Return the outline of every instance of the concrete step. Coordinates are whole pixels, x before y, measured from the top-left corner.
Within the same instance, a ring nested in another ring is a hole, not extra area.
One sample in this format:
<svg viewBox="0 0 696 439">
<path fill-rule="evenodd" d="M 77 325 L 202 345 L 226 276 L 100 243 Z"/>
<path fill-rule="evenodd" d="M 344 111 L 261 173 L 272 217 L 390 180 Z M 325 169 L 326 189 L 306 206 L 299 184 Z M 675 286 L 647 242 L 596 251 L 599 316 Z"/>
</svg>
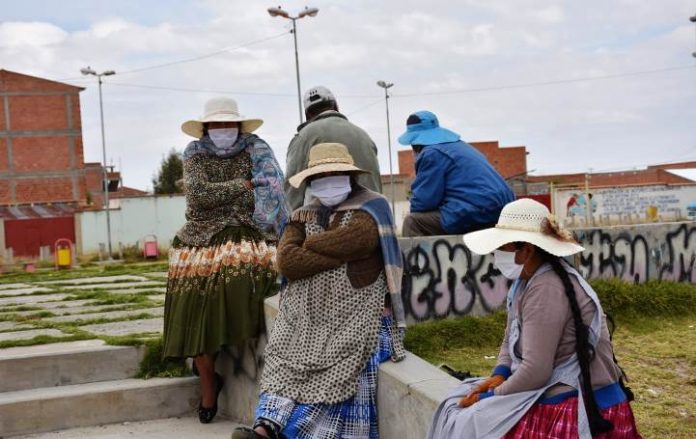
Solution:
<svg viewBox="0 0 696 439">
<path fill-rule="evenodd" d="M 7 392 L 95 382 L 119 380 L 133 377 L 137 372 L 145 351 L 143 347 L 123 346 L 110 346 L 99 340 L 80 341 L 10 348 L 0 350 L 0 383 L 0 392 Z"/>
<path fill-rule="evenodd" d="M 229 439 L 231 432 L 238 424 L 230 420 L 224 419 L 218 416 L 211 424 L 201 425 L 196 417 L 169 418 L 150 421 L 124 423 L 74 429 L 16 437 L 15 439 L 121 439 L 126 438 L 149 439 L 197 439 L 201 438 L 220 439 Z"/>
<path fill-rule="evenodd" d="M 0 437 L 24 434 L 28 434 L 107 424 L 148 420 L 180 416 L 193 413 L 198 401 L 198 378 L 154 378 L 149 380 L 131 379 L 7 392 L 0 394 Z M 178 437 L 172 431 L 172 437 Z"/>
</svg>

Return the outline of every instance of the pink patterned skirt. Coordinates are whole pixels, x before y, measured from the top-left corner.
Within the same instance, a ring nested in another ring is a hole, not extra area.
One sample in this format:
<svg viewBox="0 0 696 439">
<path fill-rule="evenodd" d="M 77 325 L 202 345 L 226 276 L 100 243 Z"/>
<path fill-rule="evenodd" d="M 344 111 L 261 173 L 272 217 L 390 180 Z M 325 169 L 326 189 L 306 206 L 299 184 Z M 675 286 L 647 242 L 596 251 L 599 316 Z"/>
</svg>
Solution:
<svg viewBox="0 0 696 439">
<path fill-rule="evenodd" d="M 535 404 L 503 438 L 508 439 L 544 439 L 551 438 L 562 439 L 578 438 L 577 420 L 578 406 L 578 397 L 571 397 L 558 404 Z M 611 431 L 597 436 L 596 439 L 641 439 L 642 437 L 637 430 L 633 413 L 628 402 L 624 401 L 601 411 L 604 418 L 612 422 L 614 427 Z"/>
</svg>

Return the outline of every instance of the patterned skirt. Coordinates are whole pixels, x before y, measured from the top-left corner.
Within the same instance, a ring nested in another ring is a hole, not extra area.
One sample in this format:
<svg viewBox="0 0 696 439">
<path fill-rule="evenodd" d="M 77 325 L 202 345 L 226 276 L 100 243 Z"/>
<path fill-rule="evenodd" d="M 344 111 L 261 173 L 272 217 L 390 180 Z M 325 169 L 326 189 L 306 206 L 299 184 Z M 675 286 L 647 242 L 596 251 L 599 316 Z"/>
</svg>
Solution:
<svg viewBox="0 0 696 439">
<path fill-rule="evenodd" d="M 188 247 L 176 238 L 169 252 L 169 272 L 165 304 L 164 327 L 164 358 L 192 357 L 202 354 L 214 354 L 227 345 L 239 345 L 256 337 L 265 330 L 263 308 L 264 299 L 276 292 L 276 273 L 273 268 L 276 251 L 275 246 L 267 245 L 258 233 L 251 229 L 243 227 L 228 227 L 213 236 L 207 247 Z"/>
<path fill-rule="evenodd" d="M 375 439 L 379 438 L 377 411 L 377 379 L 379 364 L 390 359 L 392 354 L 391 327 L 391 316 L 382 318 L 377 350 L 373 354 L 360 374 L 358 390 L 355 396 L 343 402 L 335 404 L 299 404 L 288 398 L 268 393 L 262 393 L 255 414 L 256 418 L 270 421 L 281 428 L 281 433 L 284 437 L 299 439 L 337 439 L 341 438 L 362 439 Z"/>
<path fill-rule="evenodd" d="M 578 438 L 578 397 L 572 397 L 556 404 L 535 404 L 504 437 L 506 439 L 545 439 L 549 438 L 564 439 Z M 602 416 L 613 424 L 614 428 L 609 432 L 596 436 L 596 439 L 640 439 L 641 437 L 637 430 L 632 410 L 628 402 L 623 402 L 601 410 Z"/>
</svg>

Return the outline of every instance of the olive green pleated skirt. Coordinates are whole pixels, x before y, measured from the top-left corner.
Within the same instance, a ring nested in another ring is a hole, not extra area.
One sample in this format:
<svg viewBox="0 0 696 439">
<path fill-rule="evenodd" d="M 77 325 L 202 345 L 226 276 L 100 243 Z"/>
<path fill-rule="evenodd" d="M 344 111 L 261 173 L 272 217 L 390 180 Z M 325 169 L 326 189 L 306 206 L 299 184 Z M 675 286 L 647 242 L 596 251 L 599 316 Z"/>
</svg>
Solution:
<svg viewBox="0 0 696 439">
<path fill-rule="evenodd" d="M 263 305 L 264 298 L 276 293 L 276 273 L 274 269 L 276 247 L 268 244 L 254 230 L 244 227 L 227 227 L 213 237 L 207 247 L 189 247 L 176 238 L 169 253 L 169 275 L 165 303 L 164 326 L 164 358 L 183 358 L 216 353 L 225 345 L 235 346 L 257 337 L 265 331 Z"/>
</svg>

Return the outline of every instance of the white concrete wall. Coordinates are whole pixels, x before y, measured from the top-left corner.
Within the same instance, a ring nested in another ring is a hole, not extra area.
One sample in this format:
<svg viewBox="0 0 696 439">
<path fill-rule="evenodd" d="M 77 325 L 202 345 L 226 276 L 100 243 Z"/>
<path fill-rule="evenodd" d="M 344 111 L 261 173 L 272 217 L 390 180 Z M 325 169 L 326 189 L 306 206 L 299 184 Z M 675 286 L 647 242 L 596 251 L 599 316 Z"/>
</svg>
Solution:
<svg viewBox="0 0 696 439">
<path fill-rule="evenodd" d="M 160 248 L 167 248 L 178 230 L 185 222 L 185 197 L 181 195 L 174 196 L 160 196 L 127 198 L 119 199 L 118 208 L 110 210 L 112 247 L 116 253 L 119 242 L 126 246 L 138 243 L 142 244 L 144 236 L 151 234 L 156 235 Z M 106 243 L 106 211 L 87 211 L 76 214 L 76 234 L 79 238 L 77 251 L 81 254 L 91 253 L 99 251 L 99 243 Z"/>
</svg>

